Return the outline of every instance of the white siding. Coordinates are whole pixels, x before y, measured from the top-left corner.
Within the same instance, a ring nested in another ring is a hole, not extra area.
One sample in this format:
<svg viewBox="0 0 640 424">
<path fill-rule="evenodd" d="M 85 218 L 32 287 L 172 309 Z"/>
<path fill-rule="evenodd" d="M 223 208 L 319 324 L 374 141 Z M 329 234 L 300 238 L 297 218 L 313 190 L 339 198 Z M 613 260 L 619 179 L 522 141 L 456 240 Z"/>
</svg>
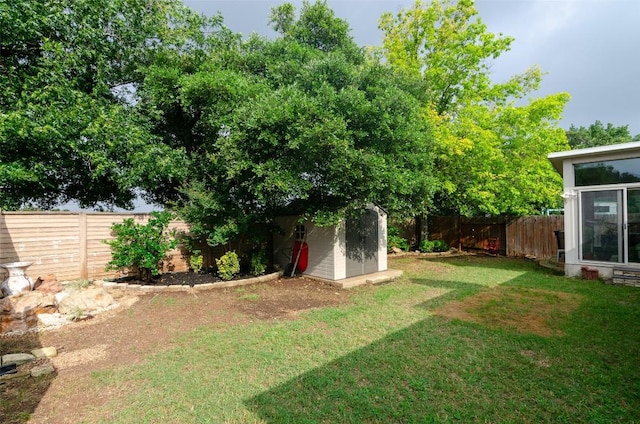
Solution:
<svg viewBox="0 0 640 424">
<path fill-rule="evenodd" d="M 346 278 L 347 259 L 346 250 L 346 232 L 345 225 L 341 225 L 341 226 L 337 228 L 337 237 L 336 242 L 333 249 L 334 257 L 334 263 L 335 273 L 334 280 L 337 280 Z"/>
<path fill-rule="evenodd" d="M 307 232 L 306 241 L 308 245 L 308 255 L 309 259 L 308 266 L 304 274 L 316 277 L 332 280 L 346 279 L 347 271 L 346 238 L 345 225 L 326 227 L 317 227 L 308 221 L 304 223 Z M 275 222 L 283 230 L 282 234 L 274 233 L 274 263 L 278 265 L 284 270 L 291 261 L 292 250 L 295 240 L 295 229 L 298 217 L 294 216 L 278 217 Z M 375 206 L 374 208 L 378 214 L 378 271 L 387 271 L 387 218 L 385 212 Z"/>
<path fill-rule="evenodd" d="M 309 264 L 305 273 L 316 277 L 334 280 L 336 279 L 336 266 L 334 253 L 337 242 L 337 232 L 335 226 L 327 227 L 316 227 L 311 224 L 307 224 L 307 241 L 309 248 Z"/>
<path fill-rule="evenodd" d="M 387 271 L 387 214 L 379 208 L 376 208 L 378 215 L 378 271 Z"/>
</svg>

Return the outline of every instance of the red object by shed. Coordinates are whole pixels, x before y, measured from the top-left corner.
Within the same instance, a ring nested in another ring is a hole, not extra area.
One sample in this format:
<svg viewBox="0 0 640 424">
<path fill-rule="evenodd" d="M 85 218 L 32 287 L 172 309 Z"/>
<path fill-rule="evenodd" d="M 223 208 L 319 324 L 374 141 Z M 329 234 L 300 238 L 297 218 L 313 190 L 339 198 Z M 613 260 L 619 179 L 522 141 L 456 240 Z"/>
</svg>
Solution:
<svg viewBox="0 0 640 424">
<path fill-rule="evenodd" d="M 292 253 L 291 263 L 295 265 L 297 260 L 296 272 L 303 272 L 307 269 L 308 263 L 308 246 L 306 242 L 301 241 L 297 240 L 299 241 L 295 241 Z"/>
</svg>

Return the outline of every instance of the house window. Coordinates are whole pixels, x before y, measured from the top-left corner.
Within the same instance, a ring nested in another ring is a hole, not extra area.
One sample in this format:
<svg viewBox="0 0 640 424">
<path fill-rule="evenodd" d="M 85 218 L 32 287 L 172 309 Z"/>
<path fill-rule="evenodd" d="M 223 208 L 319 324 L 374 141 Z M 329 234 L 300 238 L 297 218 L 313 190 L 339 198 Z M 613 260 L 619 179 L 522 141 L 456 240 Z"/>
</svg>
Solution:
<svg viewBox="0 0 640 424">
<path fill-rule="evenodd" d="M 297 224 L 295 230 L 295 234 L 296 240 L 304 240 L 305 238 L 305 234 L 306 230 L 304 225 L 300 224 Z"/>
<path fill-rule="evenodd" d="M 610 190 L 585 190 L 580 193 L 580 215 L 581 221 L 580 244 L 581 260 L 620 263 L 640 263 L 640 188 L 622 188 Z"/>
<path fill-rule="evenodd" d="M 586 186 L 629 183 L 633 183 L 640 182 L 640 158 L 631 158 L 627 159 L 613 160 L 585 163 L 574 164 L 575 178 L 575 186 Z"/>
</svg>

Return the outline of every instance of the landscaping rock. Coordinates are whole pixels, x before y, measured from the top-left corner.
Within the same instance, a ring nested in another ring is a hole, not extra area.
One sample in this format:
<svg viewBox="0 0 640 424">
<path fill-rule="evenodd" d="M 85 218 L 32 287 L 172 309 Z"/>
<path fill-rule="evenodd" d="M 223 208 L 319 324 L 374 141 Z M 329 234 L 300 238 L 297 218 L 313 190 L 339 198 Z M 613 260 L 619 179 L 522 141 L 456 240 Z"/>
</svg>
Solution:
<svg viewBox="0 0 640 424">
<path fill-rule="evenodd" d="M 50 314 L 37 314 L 38 322 L 38 327 L 58 327 L 65 324 L 69 323 L 71 321 L 69 316 L 58 313 L 54 313 Z"/>
<path fill-rule="evenodd" d="M 0 300 L 0 333 L 26 331 L 37 326 L 38 322 L 37 314 L 55 312 L 57 309 L 53 295 L 39 292 L 24 292 L 19 295 L 7 297 Z"/>
<path fill-rule="evenodd" d="M 80 290 L 68 293 L 66 296 L 57 296 L 63 294 L 59 292 L 55 299 L 58 299 L 58 311 L 63 314 L 76 314 L 80 311 L 85 312 L 90 312 L 100 310 L 108 307 L 115 303 L 113 297 L 105 290 L 101 287 L 95 287 L 84 290 Z"/>
<path fill-rule="evenodd" d="M 34 360 L 35 356 L 31 354 L 25 353 L 15 353 L 13 354 L 7 354 L 2 356 L 2 360 L 1 365 L 5 366 L 6 365 L 13 364 L 20 365 Z"/>
<path fill-rule="evenodd" d="M 32 356 L 33 354 L 35 358 L 44 358 L 42 357 L 51 358 L 57 356 L 57 349 L 54 347 L 43 347 L 45 348 L 33 349 L 31 352 Z"/>
<path fill-rule="evenodd" d="M 30 375 L 33 377 L 37 377 L 50 374 L 54 372 L 56 372 L 52 363 L 48 362 L 34 367 L 30 370 Z"/>
<path fill-rule="evenodd" d="M 64 289 L 61 283 L 57 281 L 56 276 L 51 274 L 44 277 L 39 277 L 34 284 L 34 290 L 45 293 L 49 293 L 53 294 L 61 292 Z"/>
</svg>

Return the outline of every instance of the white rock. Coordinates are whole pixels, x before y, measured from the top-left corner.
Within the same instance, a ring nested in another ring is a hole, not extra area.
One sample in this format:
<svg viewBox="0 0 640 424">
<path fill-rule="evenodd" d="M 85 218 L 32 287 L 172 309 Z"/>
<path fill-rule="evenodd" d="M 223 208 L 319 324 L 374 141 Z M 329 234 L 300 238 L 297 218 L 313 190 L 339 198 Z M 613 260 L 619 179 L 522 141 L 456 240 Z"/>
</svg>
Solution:
<svg viewBox="0 0 640 424">
<path fill-rule="evenodd" d="M 67 297 L 69 296 L 69 292 L 64 291 L 62 292 L 56 293 L 54 297 L 57 304 L 58 304 Z"/>
<path fill-rule="evenodd" d="M 38 325 L 41 327 L 56 327 L 60 326 L 69 322 L 69 318 L 59 313 L 53 313 L 49 314 L 38 314 Z"/>
<path fill-rule="evenodd" d="M 70 294 L 62 299 L 58 304 L 58 309 L 60 313 L 67 314 L 75 314 L 79 311 L 96 311 L 106 308 L 115 303 L 113 297 L 105 290 L 101 287 L 95 287 L 70 293 Z"/>
<path fill-rule="evenodd" d="M 54 347 L 43 347 L 45 348 L 33 349 L 30 353 L 35 356 L 37 358 L 44 358 L 42 357 L 51 358 L 57 356 L 57 349 Z"/>
<path fill-rule="evenodd" d="M 20 365 L 34 360 L 35 356 L 30 354 L 24 353 L 15 353 L 13 354 L 6 354 L 2 356 L 2 366 L 12 364 Z"/>
</svg>

